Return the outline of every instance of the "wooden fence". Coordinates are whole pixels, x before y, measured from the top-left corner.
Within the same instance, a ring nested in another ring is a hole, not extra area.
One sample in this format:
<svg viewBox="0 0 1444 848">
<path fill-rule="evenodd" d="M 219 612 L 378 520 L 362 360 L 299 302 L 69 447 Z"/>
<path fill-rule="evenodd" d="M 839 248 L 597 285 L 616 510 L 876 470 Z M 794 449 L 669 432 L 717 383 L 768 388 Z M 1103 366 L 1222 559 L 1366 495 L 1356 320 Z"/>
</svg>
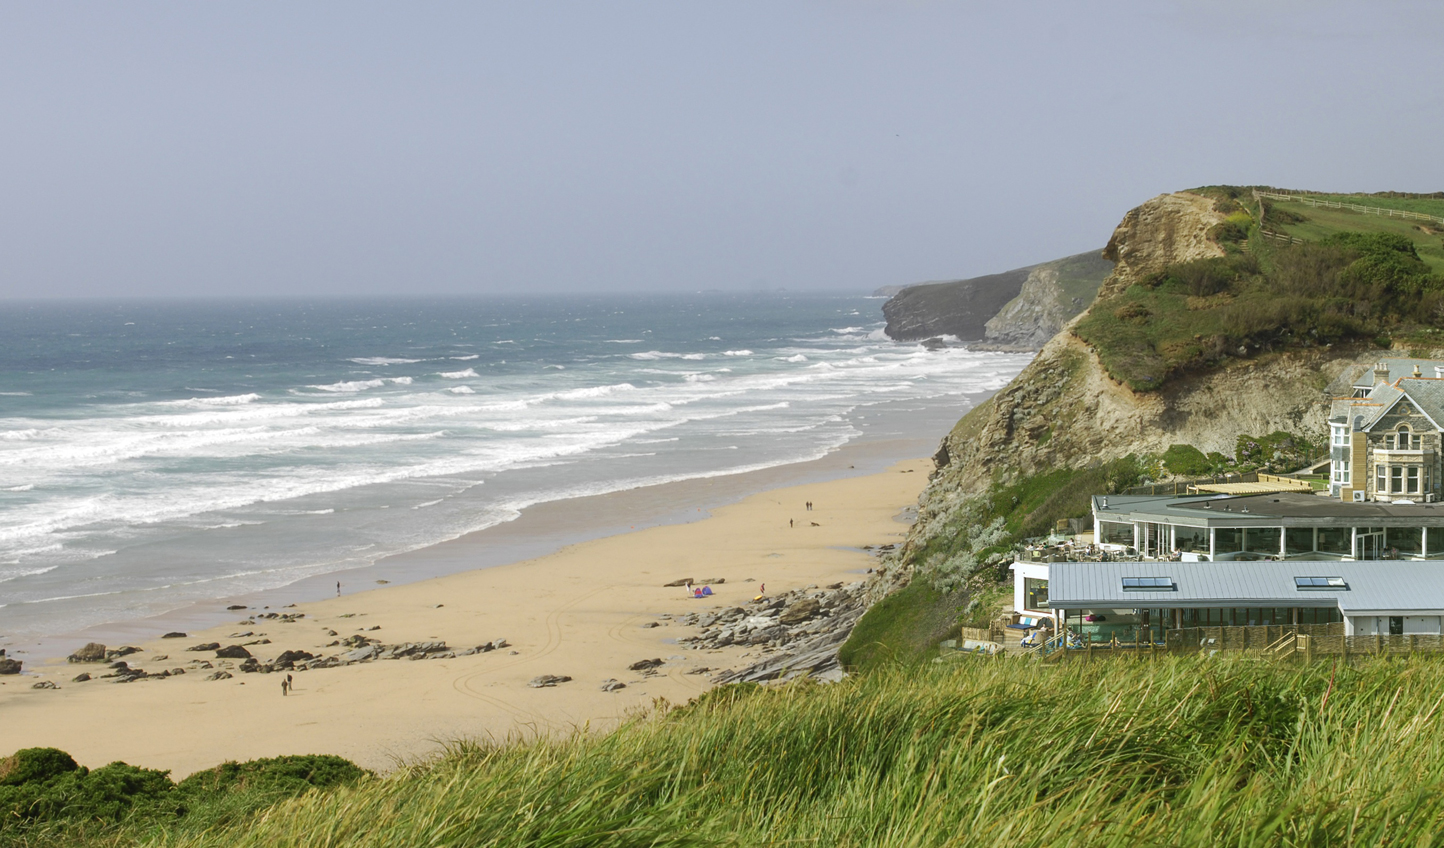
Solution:
<svg viewBox="0 0 1444 848">
<path fill-rule="evenodd" d="M 1428 221 L 1444 224 L 1444 218 L 1416 212 L 1317 199 L 1302 195 L 1260 191 L 1255 190 L 1254 195 L 1259 197 L 1298 202 L 1314 207 L 1345 209 L 1366 214 Z M 1265 234 L 1271 237 L 1280 237 L 1274 234 Z"/>
</svg>

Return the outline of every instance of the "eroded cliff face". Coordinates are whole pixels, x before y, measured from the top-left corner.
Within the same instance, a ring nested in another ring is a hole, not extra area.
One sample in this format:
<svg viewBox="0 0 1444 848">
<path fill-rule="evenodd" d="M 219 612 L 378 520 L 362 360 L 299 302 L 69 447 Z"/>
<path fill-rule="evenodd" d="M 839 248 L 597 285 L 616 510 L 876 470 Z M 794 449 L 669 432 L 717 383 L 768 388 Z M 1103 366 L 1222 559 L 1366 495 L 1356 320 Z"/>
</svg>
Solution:
<svg viewBox="0 0 1444 848">
<path fill-rule="evenodd" d="M 1114 271 L 1098 290 L 1098 299 L 1110 297 L 1171 264 L 1224 255 L 1224 250 L 1207 236 L 1210 230 L 1226 218 L 1216 211 L 1211 199 L 1187 191 L 1158 196 L 1129 211 L 1115 230 L 1103 253 L 1104 257 L 1116 263 Z"/>
<path fill-rule="evenodd" d="M 1038 350 L 1060 331 L 1069 320 L 1083 311 L 1092 303 L 1100 285 L 1115 265 L 1098 251 L 1090 251 L 1032 267 L 1017 296 L 986 322 L 983 343 L 974 347 L 981 349 Z"/>
<path fill-rule="evenodd" d="M 1352 361 L 1357 352 L 1345 349 L 1290 351 L 1234 361 L 1229 367 L 1176 380 L 1157 392 L 1138 394 L 1109 378 L 1093 350 L 1069 331 L 1081 315 L 1070 322 L 1008 386 L 964 417 L 945 439 L 939 452 L 940 468 L 920 501 L 919 518 L 912 531 L 914 542 L 936 528 L 933 519 L 949 512 L 961 499 L 985 489 L 994 480 L 1087 465 L 1135 453 L 1161 452 L 1174 442 L 1232 454 L 1239 433 L 1265 434 L 1277 430 L 1326 432 L 1323 388 Z M 1188 194 L 1161 196 L 1128 213 L 1113 235 L 1105 255 L 1115 256 L 1118 264 L 1100 289 L 1099 300 L 1172 263 L 1223 254 L 1205 235 L 1220 218 L 1208 199 Z"/>
<path fill-rule="evenodd" d="M 964 341 L 983 339 L 987 321 L 1019 293 L 1030 270 L 1025 268 L 971 279 L 924 284 L 905 287 L 883 304 L 883 312 L 887 322 L 885 332 L 889 338 L 900 341 L 917 340 L 943 335 L 952 335 Z"/>
</svg>

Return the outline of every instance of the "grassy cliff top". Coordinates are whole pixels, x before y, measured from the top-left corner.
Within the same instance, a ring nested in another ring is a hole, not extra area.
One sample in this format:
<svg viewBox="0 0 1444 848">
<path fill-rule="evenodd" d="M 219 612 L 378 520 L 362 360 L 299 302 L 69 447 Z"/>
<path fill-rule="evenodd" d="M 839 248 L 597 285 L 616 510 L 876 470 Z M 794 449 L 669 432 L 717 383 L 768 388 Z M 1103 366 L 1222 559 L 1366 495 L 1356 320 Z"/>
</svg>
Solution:
<svg viewBox="0 0 1444 848">
<path fill-rule="evenodd" d="M 1111 376 L 1136 391 L 1155 391 L 1177 377 L 1275 351 L 1350 341 L 1371 341 L 1387 348 L 1397 340 L 1423 351 L 1444 345 L 1439 328 L 1444 312 L 1444 224 L 1305 205 L 1301 200 L 1256 200 L 1250 188 L 1214 186 L 1194 190 L 1213 199 L 1216 211 L 1228 217 L 1209 233 L 1225 255 L 1172 265 L 1158 270 L 1127 289 L 1097 301 L 1073 332 L 1095 350 Z M 1430 197 L 1350 197 L 1349 202 L 1408 204 L 1427 214 L 1444 213 L 1444 201 Z"/>
</svg>

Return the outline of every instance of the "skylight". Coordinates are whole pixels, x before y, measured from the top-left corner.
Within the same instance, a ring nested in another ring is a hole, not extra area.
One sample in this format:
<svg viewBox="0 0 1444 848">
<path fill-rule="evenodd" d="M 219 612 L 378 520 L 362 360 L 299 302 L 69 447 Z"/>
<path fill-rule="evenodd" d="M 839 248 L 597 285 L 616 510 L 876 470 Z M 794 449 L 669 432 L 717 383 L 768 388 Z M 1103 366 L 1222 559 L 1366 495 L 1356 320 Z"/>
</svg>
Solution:
<svg viewBox="0 0 1444 848">
<path fill-rule="evenodd" d="M 1306 577 L 1295 576 L 1296 588 L 1300 590 L 1322 590 L 1347 589 L 1347 585 L 1342 577 L 1320 577 L 1316 576 Z"/>
<path fill-rule="evenodd" d="M 1171 577 L 1122 577 L 1122 591 L 1173 591 L 1175 587 Z"/>
</svg>

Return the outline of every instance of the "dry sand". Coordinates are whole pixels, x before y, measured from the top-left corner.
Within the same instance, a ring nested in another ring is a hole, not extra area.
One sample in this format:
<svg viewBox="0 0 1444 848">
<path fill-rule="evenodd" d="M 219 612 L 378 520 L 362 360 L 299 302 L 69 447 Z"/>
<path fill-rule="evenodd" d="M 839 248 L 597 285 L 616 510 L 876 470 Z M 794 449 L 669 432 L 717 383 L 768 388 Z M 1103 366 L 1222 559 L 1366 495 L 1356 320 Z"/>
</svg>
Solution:
<svg viewBox="0 0 1444 848">
<path fill-rule="evenodd" d="M 761 492 L 692 523 L 659 526 L 576 544 L 543 558 L 353 594 L 273 612 L 306 614 L 293 624 L 267 620 L 190 633 L 187 638 L 136 642 L 143 650 L 124 659 L 147 672 L 186 667 L 186 675 L 116 684 L 104 679 L 72 684 L 75 674 L 107 672 L 103 665 L 42 664 L 0 681 L 0 754 L 35 745 L 60 747 L 91 768 L 116 760 L 170 771 L 177 778 L 224 761 L 303 753 L 333 753 L 378 771 L 434 753 L 447 741 L 603 729 L 659 698 L 681 703 L 710 687 L 708 675 L 690 672 L 743 667 L 756 649 L 686 650 L 676 640 L 695 631 L 662 617 L 737 605 L 766 585 L 768 594 L 861 578 L 874 561 L 860 546 L 899 542 L 906 528 L 897 515 L 915 503 L 933 463 L 920 459 L 899 463 L 885 472 Z M 293 648 L 329 655 L 346 650 L 324 645 L 360 631 L 387 644 L 441 639 L 457 650 L 504 637 L 512 646 L 503 650 L 449 659 L 383 661 L 296 672 L 294 693 L 282 696 L 282 674 L 239 673 L 229 680 L 211 681 L 187 663 L 201 657 L 220 667 L 212 654 L 185 651 L 198 643 L 243 644 L 264 637 L 271 643 L 248 648 L 263 662 Z M 710 599 L 695 600 L 663 583 L 684 577 L 724 579 Z M 652 657 L 667 661 L 654 678 L 628 671 L 629 664 Z M 530 689 L 526 682 L 544 673 L 574 678 L 554 688 Z M 610 677 L 627 686 L 609 694 L 598 687 Z M 33 690 L 37 680 L 53 680 L 61 689 Z"/>
</svg>

